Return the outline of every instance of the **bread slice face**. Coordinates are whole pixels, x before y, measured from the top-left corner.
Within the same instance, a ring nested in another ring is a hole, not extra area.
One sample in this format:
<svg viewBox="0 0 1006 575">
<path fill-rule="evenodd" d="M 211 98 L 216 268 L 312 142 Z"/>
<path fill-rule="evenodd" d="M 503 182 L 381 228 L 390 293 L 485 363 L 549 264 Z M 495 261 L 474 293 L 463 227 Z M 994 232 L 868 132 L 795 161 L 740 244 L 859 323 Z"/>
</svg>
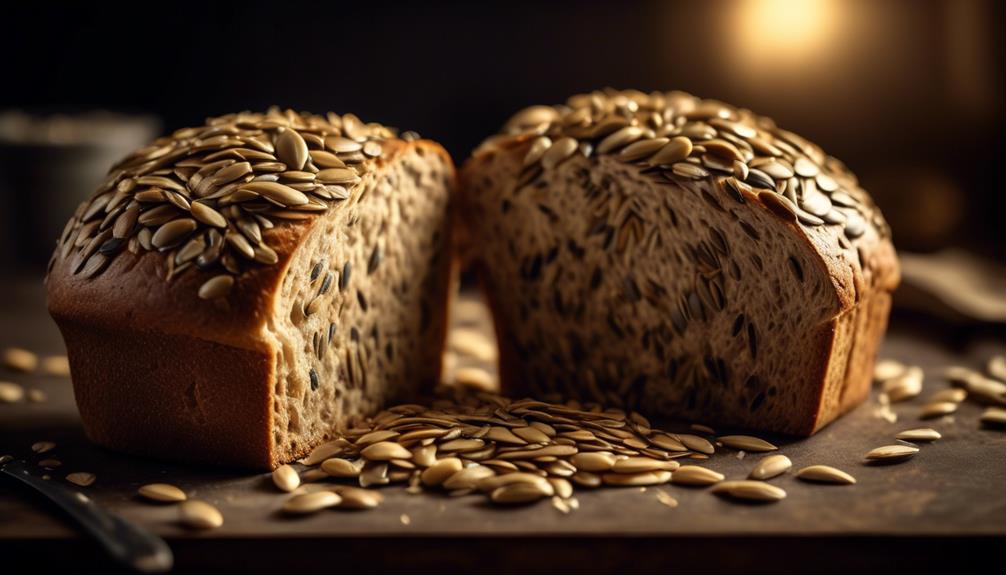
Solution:
<svg viewBox="0 0 1006 575">
<path fill-rule="evenodd" d="M 848 172 L 810 143 L 746 112 L 679 93 L 653 94 L 608 91 L 575 97 L 563 107 L 527 109 L 513 118 L 505 133 L 483 144 L 462 171 L 462 222 L 474 223 L 463 230 L 465 258 L 477 269 L 493 310 L 501 349 L 501 375 L 507 387 L 636 409 L 649 413 L 800 435 L 813 433 L 866 397 L 876 350 L 883 333 L 898 270 L 887 228 L 873 204 Z"/>
<path fill-rule="evenodd" d="M 87 435 L 100 445 L 137 454 L 184 461 L 267 468 L 296 459 L 361 416 L 373 412 L 391 398 L 408 396 L 438 379 L 445 328 L 445 308 L 453 273 L 449 230 L 454 168 L 445 150 L 430 141 L 402 140 L 384 126 L 362 123 L 352 115 L 323 117 L 272 110 L 265 114 L 237 114 L 209 120 L 205 126 L 182 130 L 129 157 L 109 174 L 109 181 L 75 213 L 54 254 L 47 279 L 49 308 L 66 341 L 77 402 Z M 170 242 L 151 243 L 162 227 L 183 218 L 197 221 L 195 228 Z M 217 219 L 196 204 L 211 208 L 225 221 Z M 133 208 L 139 216 L 122 216 Z M 121 217 L 132 219 L 115 227 Z"/>
</svg>

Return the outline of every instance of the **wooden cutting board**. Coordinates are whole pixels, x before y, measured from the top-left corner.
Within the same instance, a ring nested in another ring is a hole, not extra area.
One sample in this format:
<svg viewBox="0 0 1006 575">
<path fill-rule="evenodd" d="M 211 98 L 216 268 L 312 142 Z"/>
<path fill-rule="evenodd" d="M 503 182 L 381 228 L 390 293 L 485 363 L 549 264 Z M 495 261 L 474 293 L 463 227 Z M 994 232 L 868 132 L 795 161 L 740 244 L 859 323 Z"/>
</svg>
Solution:
<svg viewBox="0 0 1006 575">
<path fill-rule="evenodd" d="M 284 497 L 275 491 L 266 474 L 175 465 L 119 455 L 90 445 L 82 433 L 68 378 L 2 373 L 0 378 L 44 391 L 47 402 L 0 405 L 0 453 L 41 460 L 29 450 L 36 440 L 54 441 L 58 448 L 45 455 L 63 461 L 50 480 L 61 481 L 69 471 L 95 472 L 98 481 L 82 490 L 96 501 L 166 537 L 177 555 L 177 572 L 238 567 L 250 571 L 317 567 L 426 570 L 447 565 L 471 566 L 482 571 L 545 571 L 585 569 L 591 572 L 667 571 L 692 565 L 712 574 L 724 569 L 779 573 L 812 570 L 823 573 L 883 569 L 924 572 L 972 567 L 998 554 L 1006 540 L 1006 432 L 979 427 L 980 406 L 967 401 L 954 417 L 927 423 L 917 420 L 922 398 L 894 406 L 900 420 L 894 424 L 875 416 L 875 398 L 807 440 L 767 436 L 799 467 L 816 463 L 840 467 L 858 478 L 855 486 L 827 486 L 799 482 L 791 474 L 771 481 L 788 491 L 787 499 L 772 505 L 745 505 L 722 500 L 703 490 L 672 486 L 577 491 L 580 509 L 565 515 L 546 502 L 517 509 L 495 509 L 479 496 L 456 498 L 429 494 L 409 495 L 400 487 L 386 488 L 383 506 L 368 512 L 329 512 L 291 520 L 277 513 Z M 37 498 L 8 481 L 0 481 L 0 561 L 5 565 L 101 564 L 102 556 Z M 1006 352 L 1006 342 L 987 336 L 968 341 L 937 340 L 933 330 L 895 323 L 885 343 L 882 356 L 919 364 L 928 371 L 923 397 L 947 385 L 938 376 L 940 367 L 954 363 L 979 368 L 991 354 Z M 44 311 L 44 294 L 38 282 L 15 282 L 0 288 L 0 347 L 15 345 L 46 353 L 63 353 L 61 338 Z M 167 480 L 218 506 L 226 518 L 222 529 L 195 534 L 177 526 L 175 507 L 144 504 L 134 496 L 139 484 Z M 935 427 L 945 436 L 904 464 L 884 466 L 864 466 L 862 456 L 871 448 L 894 442 L 895 432 L 920 425 Z M 744 478 L 760 455 L 722 449 L 708 465 L 732 478 Z M 668 491 L 681 504 L 673 509 L 658 502 L 657 490 Z M 686 427 L 671 422 L 662 427 L 680 431 Z"/>
</svg>

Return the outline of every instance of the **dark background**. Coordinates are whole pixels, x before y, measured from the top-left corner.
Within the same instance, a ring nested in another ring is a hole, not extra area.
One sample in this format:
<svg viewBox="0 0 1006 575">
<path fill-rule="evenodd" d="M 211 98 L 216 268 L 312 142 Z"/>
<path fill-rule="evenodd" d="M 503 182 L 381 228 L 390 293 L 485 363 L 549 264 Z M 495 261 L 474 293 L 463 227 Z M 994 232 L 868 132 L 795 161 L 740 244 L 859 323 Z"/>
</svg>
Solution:
<svg viewBox="0 0 1006 575">
<path fill-rule="evenodd" d="M 494 132 L 514 110 L 533 103 L 560 103 L 570 94 L 607 86 L 653 90 L 680 89 L 753 109 L 810 138 L 847 163 L 872 191 L 894 227 L 897 247 L 924 251 L 959 243 L 1000 259 L 1004 252 L 1002 171 L 1004 114 L 1003 3 L 992 0 L 722 0 L 683 2 L 340 2 L 140 3 L 123 4 L 26 2 L 5 5 L 0 45 L 4 57 L 0 109 L 17 108 L 35 112 L 71 112 L 98 109 L 158 115 L 167 130 L 201 122 L 205 117 L 242 109 L 261 110 L 272 104 L 313 111 L 353 112 L 363 118 L 413 130 L 444 143 L 459 164 L 482 138 Z M 15 239 L 4 241 L 7 263 L 18 259 Z M 0 193 L 9 196 L 32 192 L 8 183 Z M 5 220 L 24 220 L 7 206 Z"/>
</svg>

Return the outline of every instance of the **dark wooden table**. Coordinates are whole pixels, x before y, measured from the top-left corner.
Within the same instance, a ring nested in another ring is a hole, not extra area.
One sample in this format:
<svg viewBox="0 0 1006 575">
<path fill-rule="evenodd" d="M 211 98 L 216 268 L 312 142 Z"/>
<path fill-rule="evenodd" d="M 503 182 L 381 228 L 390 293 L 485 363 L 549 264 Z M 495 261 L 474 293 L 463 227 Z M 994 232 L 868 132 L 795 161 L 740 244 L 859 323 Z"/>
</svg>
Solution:
<svg viewBox="0 0 1006 575">
<path fill-rule="evenodd" d="M 927 423 L 945 435 L 908 462 L 890 466 L 864 466 L 861 456 L 872 447 L 892 443 L 896 431 L 923 424 L 917 418 L 922 399 L 896 405 L 897 424 L 876 417 L 874 399 L 808 440 L 773 438 L 798 467 L 818 463 L 835 465 L 856 475 L 858 485 L 837 487 L 803 483 L 788 475 L 772 481 L 789 492 L 784 502 L 768 505 L 746 505 L 724 501 L 703 490 L 664 486 L 681 503 L 675 510 L 657 502 L 655 487 L 577 491 L 580 509 L 565 516 L 545 502 L 530 507 L 502 510 L 488 506 L 482 497 L 447 498 L 434 495 L 409 495 L 401 488 L 385 488 L 386 502 L 377 510 L 366 512 L 327 512 L 301 519 L 287 519 L 276 513 L 283 500 L 264 474 L 187 467 L 118 455 L 88 444 L 79 424 L 69 380 L 49 376 L 0 373 L 0 378 L 45 391 L 47 402 L 0 405 L 0 453 L 41 460 L 29 450 L 34 441 L 54 441 L 58 447 L 47 455 L 63 461 L 51 476 L 55 482 L 74 470 L 97 473 L 97 483 L 81 490 L 103 505 L 164 535 L 176 554 L 176 573 L 239 568 L 246 571 L 310 568 L 429 571 L 432 567 L 500 572 L 554 572 L 629 573 L 701 567 L 702 572 L 845 573 L 856 571 L 924 572 L 976 570 L 982 561 L 1000 558 L 1006 542 L 1006 432 L 979 427 L 980 406 L 967 402 L 954 417 Z M 39 499 L 9 481 L 0 480 L 0 565 L 104 565 L 102 555 Z M 938 376 L 940 367 L 953 363 L 979 367 L 991 354 L 1006 352 L 1006 342 L 993 333 L 972 337 L 935 328 L 928 330 L 894 323 L 882 355 L 921 365 L 928 370 L 923 397 L 947 385 Z M 17 345 L 45 353 L 63 353 L 60 335 L 45 313 L 42 289 L 36 282 L 14 281 L 0 287 L 0 346 Z M 222 529 L 194 534 L 175 525 L 176 508 L 143 504 L 133 495 L 140 484 L 165 480 L 217 505 L 226 517 Z M 744 478 L 758 455 L 739 459 L 732 450 L 722 450 L 708 464 L 731 478 Z"/>
</svg>

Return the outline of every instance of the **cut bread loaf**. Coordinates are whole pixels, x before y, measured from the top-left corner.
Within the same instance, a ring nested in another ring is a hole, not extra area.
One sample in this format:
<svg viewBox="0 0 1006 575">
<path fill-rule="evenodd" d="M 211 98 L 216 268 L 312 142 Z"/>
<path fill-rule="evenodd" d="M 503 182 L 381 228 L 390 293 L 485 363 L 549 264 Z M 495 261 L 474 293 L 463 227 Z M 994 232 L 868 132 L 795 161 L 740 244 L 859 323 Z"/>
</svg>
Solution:
<svg viewBox="0 0 1006 575">
<path fill-rule="evenodd" d="M 451 272 L 448 207 L 456 176 L 450 158 L 439 145 L 400 137 L 384 126 L 362 123 L 353 115 L 323 117 L 273 109 L 265 114 L 240 113 L 209 120 L 204 126 L 180 130 L 118 163 L 95 195 L 80 206 L 61 236 L 47 277 L 49 309 L 65 337 L 79 410 L 88 435 L 100 445 L 133 453 L 180 460 L 269 468 L 300 457 L 359 415 L 374 413 L 388 398 L 405 396 L 438 379 Z"/>
<path fill-rule="evenodd" d="M 465 259 L 478 271 L 493 311 L 501 348 L 501 375 L 505 388 L 626 406 L 649 413 L 800 435 L 811 434 L 865 398 L 899 274 L 889 230 L 873 202 L 843 165 L 809 142 L 745 110 L 684 94 L 607 91 L 572 97 L 564 106 L 528 108 L 513 116 L 501 134 L 488 139 L 461 170 L 461 203 Z"/>
</svg>

